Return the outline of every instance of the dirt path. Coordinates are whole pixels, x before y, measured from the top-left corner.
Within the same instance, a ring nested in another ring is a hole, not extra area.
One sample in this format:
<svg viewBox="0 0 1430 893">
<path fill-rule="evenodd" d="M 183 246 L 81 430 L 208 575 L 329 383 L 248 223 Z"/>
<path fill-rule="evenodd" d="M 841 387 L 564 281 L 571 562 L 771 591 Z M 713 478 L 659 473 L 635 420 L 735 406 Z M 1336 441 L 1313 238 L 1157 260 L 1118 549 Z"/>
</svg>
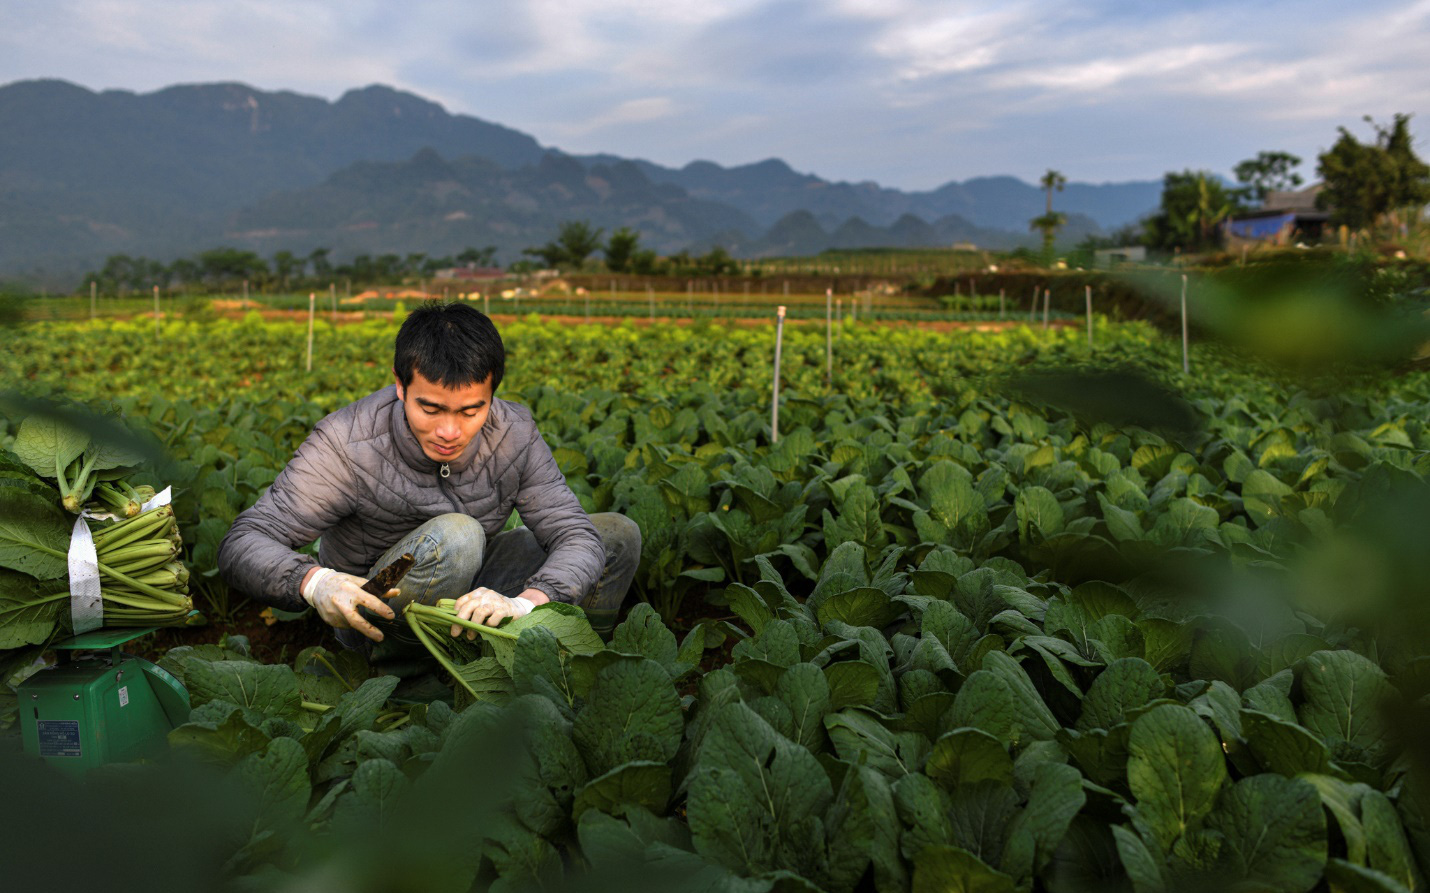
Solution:
<svg viewBox="0 0 1430 893">
<path fill-rule="evenodd" d="M 879 320 L 867 320 L 861 324 L 892 328 L 916 328 L 923 331 L 947 333 L 957 331 L 997 332 L 1029 325 L 1026 321 L 1014 319 L 1010 320 L 951 321 L 947 320 Z M 692 325 L 701 320 L 684 317 L 661 317 L 654 320 L 640 316 L 600 316 L 537 314 L 541 320 L 555 322 L 564 326 L 596 324 L 613 326 L 628 322 L 639 329 L 658 324 Z M 216 302 L 215 309 L 225 318 L 240 319 L 253 309 L 257 309 L 263 319 L 273 321 L 306 322 L 307 312 L 237 307 L 219 307 L 218 303 L 237 304 L 241 302 Z M 338 326 L 355 324 L 370 318 L 376 318 L 389 314 L 369 311 L 340 311 L 335 315 Z M 723 324 L 750 327 L 770 326 L 772 319 L 735 317 L 718 319 Z M 509 325 L 531 314 L 495 314 L 490 316 L 497 325 Z M 816 319 L 788 319 L 787 324 L 794 327 L 823 327 L 823 321 Z M 1055 319 L 1048 324 L 1053 327 L 1081 326 L 1081 320 Z M 324 312 L 321 317 L 332 322 L 333 314 Z"/>
</svg>

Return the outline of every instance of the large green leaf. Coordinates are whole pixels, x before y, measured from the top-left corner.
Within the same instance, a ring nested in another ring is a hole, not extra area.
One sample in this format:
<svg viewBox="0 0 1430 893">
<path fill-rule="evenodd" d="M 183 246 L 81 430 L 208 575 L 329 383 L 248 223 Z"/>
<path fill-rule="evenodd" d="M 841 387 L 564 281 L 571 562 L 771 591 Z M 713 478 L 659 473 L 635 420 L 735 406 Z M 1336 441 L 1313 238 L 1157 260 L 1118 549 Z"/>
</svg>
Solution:
<svg viewBox="0 0 1430 893">
<path fill-rule="evenodd" d="M 1264 773 L 1238 781 L 1226 791 L 1207 822 L 1207 827 L 1224 835 L 1222 862 L 1230 868 L 1230 878 L 1254 887 L 1300 893 L 1310 890 L 1320 878 L 1327 859 L 1325 818 L 1317 791 L 1304 781 Z"/>
<path fill-rule="evenodd" d="M 1124 658 L 1111 664 L 1093 681 L 1083 701 L 1083 710 L 1076 727 L 1081 731 L 1095 728 L 1110 729 L 1125 721 L 1128 713 L 1160 697 L 1165 693 L 1166 687 L 1157 671 L 1147 662 L 1137 658 Z"/>
<path fill-rule="evenodd" d="M 60 469 L 64 469 L 83 453 L 91 438 L 87 433 L 48 416 L 33 415 L 28 417 L 21 423 L 11 449 L 19 459 L 42 476 L 51 479 L 56 479 Z"/>
<path fill-rule="evenodd" d="M 826 716 L 824 720 L 825 727 L 840 758 L 857 765 L 867 765 L 878 770 L 894 780 L 905 774 L 922 770 L 928 747 L 927 739 L 915 732 L 895 732 L 888 729 L 870 712 L 856 708 L 850 708 Z"/>
<path fill-rule="evenodd" d="M 776 684 L 774 695 L 789 709 L 792 734 L 791 739 L 817 754 L 822 750 L 825 739 L 824 717 L 832 710 L 831 688 L 824 672 L 811 663 L 800 663 L 785 670 Z"/>
<path fill-rule="evenodd" d="M 951 792 L 963 785 L 985 780 L 1011 783 L 1013 775 L 1013 761 L 1002 743 L 994 736 L 978 729 L 960 728 L 943 735 L 935 742 L 926 762 L 925 774 Z"/>
<path fill-rule="evenodd" d="M 557 602 L 547 602 L 532 611 L 505 624 L 500 628 L 505 632 L 519 636 L 523 630 L 537 626 L 543 626 L 556 636 L 564 649 L 573 654 L 591 654 L 604 650 L 606 646 L 597 633 L 593 631 L 585 612 L 578 606 Z M 511 671 L 515 653 L 515 641 L 504 637 L 490 636 L 486 639 L 492 647 L 492 653 L 507 672 Z"/>
<path fill-rule="evenodd" d="M 0 567 L 9 568 L 42 580 L 65 579 L 68 574 L 68 555 L 74 520 L 65 515 L 50 493 L 27 485 L 6 486 L 0 481 Z"/>
<path fill-rule="evenodd" d="M 742 703 L 719 706 L 705 735 L 689 782 L 686 813 L 696 851 L 738 872 L 752 874 L 785 868 L 797 870 L 822 849 L 823 833 L 821 819 L 834 797 L 829 778 L 811 752 L 781 737 L 767 723 Z"/>
<path fill-rule="evenodd" d="M 1075 817 L 1086 801 L 1081 774 L 1074 768 L 1060 762 L 1039 763 L 1034 771 L 1028 799 L 1010 826 L 1000 868 L 1016 878 L 1029 878 L 1039 873 L 1052 857 Z"/>
<path fill-rule="evenodd" d="M 655 660 L 619 661 L 601 669 L 573 724 L 573 736 L 593 776 L 602 775 L 623 764 L 635 761 L 667 762 L 674 757 L 684 731 L 684 720 L 678 695 L 667 672 Z"/>
<path fill-rule="evenodd" d="M 609 648 L 624 653 L 642 656 L 657 662 L 673 677 L 680 676 L 691 667 L 679 661 L 679 649 L 674 634 L 653 608 L 649 604 L 641 602 L 632 607 L 623 621 L 616 627 Z"/>
<path fill-rule="evenodd" d="M 1129 740 L 1128 783 L 1136 802 L 1136 808 L 1165 849 L 1200 821 L 1211 809 L 1228 775 L 1220 742 L 1204 721 L 1188 708 L 1177 705 L 1164 705 L 1155 708 L 1140 717 L 1133 723 Z"/>
<path fill-rule="evenodd" d="M 1026 543 L 1037 543 L 1061 531 L 1064 526 L 1064 510 L 1052 492 L 1042 486 L 1031 486 L 1020 490 L 1015 500 L 1019 539 Z"/>
<path fill-rule="evenodd" d="M 295 717 L 300 711 L 301 700 L 297 678 L 292 668 L 286 665 L 266 665 L 244 661 L 215 661 L 196 659 L 187 662 L 185 681 L 192 705 L 196 708 L 210 701 L 221 700 L 277 717 Z"/>
<path fill-rule="evenodd" d="M 664 762 L 633 761 L 621 765 L 588 782 L 575 793 L 572 817 L 579 821 L 583 812 L 592 808 L 618 817 L 636 806 L 657 813 L 663 812 L 671 793 L 671 767 Z"/>
<path fill-rule="evenodd" d="M 1299 674 L 1303 699 L 1298 714 L 1302 725 L 1333 748 L 1341 741 L 1370 753 L 1380 753 L 1387 745 L 1388 729 L 1384 713 L 1392 703 L 1395 692 L 1383 671 L 1367 658 L 1350 651 L 1320 651 L 1307 657 Z"/>
<path fill-rule="evenodd" d="M 1300 726 L 1258 711 L 1244 710 L 1242 714 L 1242 728 L 1248 748 L 1266 770 L 1290 777 L 1305 773 L 1326 773 L 1330 771 L 1331 753 L 1321 740 Z"/>
<path fill-rule="evenodd" d="M 256 798 L 259 808 L 257 833 L 263 830 L 279 831 L 299 821 L 306 812 L 311 791 L 307 757 L 301 744 L 292 738 L 280 737 L 272 740 L 260 751 L 247 755 L 236 765 L 235 772 L 239 783 Z"/>
<path fill-rule="evenodd" d="M 914 860 L 913 893 L 1013 893 L 1016 889 L 1014 879 L 994 869 L 963 849 L 953 846 L 939 846 L 926 849 Z"/>
<path fill-rule="evenodd" d="M 533 627 L 522 632 L 516 644 L 511 675 L 512 690 L 518 694 L 537 694 L 547 698 L 567 717 L 571 716 L 577 699 L 575 675 L 572 666 L 570 654 L 562 649 L 554 634 L 544 627 Z"/>
<path fill-rule="evenodd" d="M 1013 694 L 1015 707 L 1018 712 L 1020 726 L 1025 736 L 1037 740 L 1051 740 L 1059 730 L 1060 725 L 1047 706 L 1037 688 L 1027 674 L 1015 659 L 1002 651 L 993 651 L 984 656 L 983 665 L 985 669 L 996 674 L 1008 684 Z"/>
<path fill-rule="evenodd" d="M 0 650 L 17 648 L 45 643 L 70 608 L 66 581 L 62 580 L 39 581 L 28 575 L 0 567 Z"/>
</svg>

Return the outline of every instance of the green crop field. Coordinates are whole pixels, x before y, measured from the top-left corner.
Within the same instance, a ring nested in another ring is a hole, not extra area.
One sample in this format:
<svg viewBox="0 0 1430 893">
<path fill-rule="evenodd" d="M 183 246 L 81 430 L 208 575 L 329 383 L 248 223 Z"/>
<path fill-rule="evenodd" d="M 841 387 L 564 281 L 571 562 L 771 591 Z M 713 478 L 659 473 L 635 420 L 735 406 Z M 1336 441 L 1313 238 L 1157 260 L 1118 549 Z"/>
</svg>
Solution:
<svg viewBox="0 0 1430 893">
<path fill-rule="evenodd" d="M 163 792 L 185 846 L 205 834 L 208 848 L 187 858 L 237 890 L 379 877 L 417 889 L 636 889 L 689 890 L 771 891 L 1420 890 L 1430 859 L 1423 697 L 1430 682 L 1424 532 L 1430 528 L 1430 376 L 1408 368 L 1278 366 L 1211 343 L 1194 343 L 1185 375 L 1180 342 L 1144 324 L 1096 320 L 1093 330 L 1028 326 L 951 333 L 846 321 L 827 338 L 822 321 L 791 323 L 784 332 L 778 430 L 771 429 L 774 328 L 720 322 L 583 325 L 524 317 L 502 327 L 510 358 L 501 395 L 528 404 L 583 506 L 636 519 L 645 538 L 634 590 L 612 642 L 595 640 L 578 612 L 546 607 L 449 655 L 451 698 L 418 704 L 392 698 L 396 683 L 338 648 L 311 617 L 281 617 L 259 637 L 218 634 L 252 628 L 258 608 L 215 576 L 215 548 L 235 516 L 262 493 L 318 418 L 389 381 L 394 318 L 316 325 L 310 372 L 306 323 L 241 319 L 33 322 L 9 331 L 0 376 L 10 387 L 0 446 L 13 447 L 28 398 L 59 398 L 117 411 L 167 453 L 134 482 L 173 486 L 191 597 L 210 625 L 163 632 L 164 665 L 189 687 L 194 713 L 169 736 L 174 760 L 136 768 L 93 796 L 101 806 Z M 56 601 L 38 605 L 10 560 L 35 521 L 9 513 L 0 528 L 0 673 L 13 683 L 67 622 Z M 4 685 L 0 711 L 13 724 L 17 703 Z M 220 786 L 232 800 L 221 811 L 204 793 Z M 29 475 L 8 459 L 0 483 Z"/>
</svg>

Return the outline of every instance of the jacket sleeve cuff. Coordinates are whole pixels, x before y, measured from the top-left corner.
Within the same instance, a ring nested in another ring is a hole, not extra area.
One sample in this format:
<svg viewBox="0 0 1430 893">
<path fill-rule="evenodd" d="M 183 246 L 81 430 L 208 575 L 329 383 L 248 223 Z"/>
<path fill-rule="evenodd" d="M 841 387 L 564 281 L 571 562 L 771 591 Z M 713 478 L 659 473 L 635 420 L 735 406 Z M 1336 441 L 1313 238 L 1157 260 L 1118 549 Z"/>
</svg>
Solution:
<svg viewBox="0 0 1430 893">
<path fill-rule="evenodd" d="M 579 601 L 579 594 L 570 592 L 570 587 L 562 585 L 553 578 L 540 574 L 529 577 L 525 584 L 525 588 L 539 590 L 546 594 L 551 601 L 576 605 Z"/>
<path fill-rule="evenodd" d="M 285 604 L 276 605 L 282 609 L 293 611 L 301 611 L 309 606 L 302 593 L 302 586 L 304 578 L 311 569 L 320 565 L 315 561 L 309 560 L 298 563 L 284 580 L 282 591 Z"/>
</svg>

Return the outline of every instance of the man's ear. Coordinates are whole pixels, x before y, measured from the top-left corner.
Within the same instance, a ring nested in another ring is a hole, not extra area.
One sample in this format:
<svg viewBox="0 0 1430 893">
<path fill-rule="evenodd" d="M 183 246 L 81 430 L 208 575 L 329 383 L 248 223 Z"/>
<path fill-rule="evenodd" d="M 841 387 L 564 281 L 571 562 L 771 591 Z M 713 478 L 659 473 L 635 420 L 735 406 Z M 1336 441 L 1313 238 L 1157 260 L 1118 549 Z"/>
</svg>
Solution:
<svg viewBox="0 0 1430 893">
<path fill-rule="evenodd" d="M 405 389 L 400 378 L 394 368 L 393 372 L 394 382 L 399 400 L 405 402 Z"/>
</svg>

